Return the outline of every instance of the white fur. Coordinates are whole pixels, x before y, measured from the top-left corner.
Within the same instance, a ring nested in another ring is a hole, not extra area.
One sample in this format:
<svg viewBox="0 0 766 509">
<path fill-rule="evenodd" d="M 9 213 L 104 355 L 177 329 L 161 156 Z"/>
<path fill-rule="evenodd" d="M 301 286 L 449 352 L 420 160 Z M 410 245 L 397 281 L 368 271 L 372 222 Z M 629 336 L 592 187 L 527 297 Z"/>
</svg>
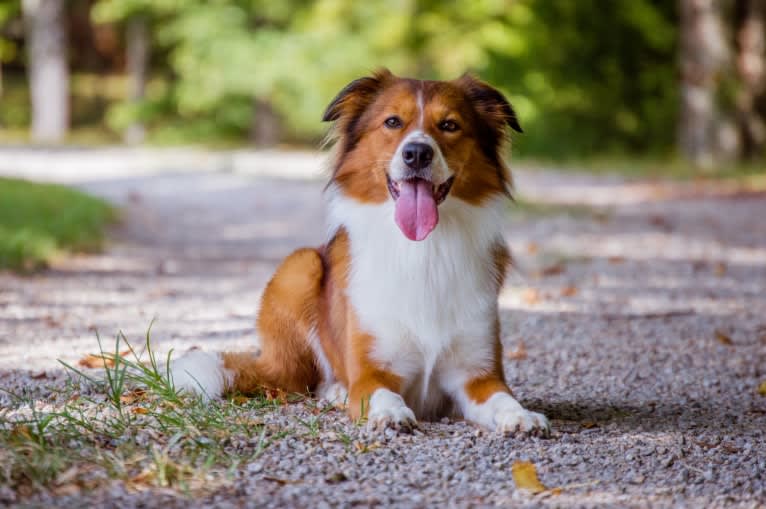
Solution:
<svg viewBox="0 0 766 509">
<path fill-rule="evenodd" d="M 511 433 L 517 431 L 528 432 L 534 429 L 550 430 L 550 426 L 546 417 L 541 414 L 529 411 L 523 408 L 520 403 L 507 393 L 501 392 L 495 393 L 483 403 L 479 404 L 471 400 L 464 392 L 460 391 L 456 399 L 466 419 L 501 433 Z"/>
<path fill-rule="evenodd" d="M 204 352 L 200 350 L 192 350 L 177 359 L 171 361 L 169 371 L 175 389 L 199 395 L 205 400 L 221 397 L 224 393 L 226 388 L 232 385 L 234 377 L 232 372 L 224 368 L 223 360 L 220 354 Z"/>
<path fill-rule="evenodd" d="M 369 408 L 367 414 L 367 425 L 369 429 L 379 430 L 390 426 L 397 427 L 411 427 L 415 425 L 416 421 L 414 413 L 409 409 L 400 395 L 385 388 L 378 388 L 372 395 L 369 401 Z"/>
<path fill-rule="evenodd" d="M 322 381 L 319 385 L 316 392 L 319 399 L 332 405 L 338 408 L 345 408 L 347 405 L 348 395 L 346 387 L 341 383 L 336 381 L 336 382 L 329 383 Z"/>
<path fill-rule="evenodd" d="M 371 357 L 404 380 L 403 396 L 417 415 L 428 415 L 440 401 L 437 395 L 448 395 L 456 400 L 463 384 L 455 384 L 488 371 L 494 363 L 494 331 L 497 309 L 492 246 L 502 241 L 501 230 L 507 205 L 501 197 L 479 208 L 450 197 L 439 207 L 440 219 L 436 228 L 425 240 L 418 242 L 408 240 L 394 222 L 394 201 L 376 205 L 361 204 L 331 188 L 329 214 L 331 232 L 343 225 L 350 236 L 351 266 L 347 293 L 363 329 L 376 338 Z"/>
</svg>

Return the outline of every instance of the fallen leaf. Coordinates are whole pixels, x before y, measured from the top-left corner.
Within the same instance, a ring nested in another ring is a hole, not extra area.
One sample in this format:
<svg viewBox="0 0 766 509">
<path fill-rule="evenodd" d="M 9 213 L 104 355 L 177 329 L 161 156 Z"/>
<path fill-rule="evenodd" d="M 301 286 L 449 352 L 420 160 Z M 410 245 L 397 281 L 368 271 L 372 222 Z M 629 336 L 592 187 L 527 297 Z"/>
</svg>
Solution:
<svg viewBox="0 0 766 509">
<path fill-rule="evenodd" d="M 250 398 L 240 395 L 236 395 L 238 396 L 234 396 L 231 400 L 234 404 L 239 405 L 243 405 L 249 402 Z"/>
<path fill-rule="evenodd" d="M 540 302 L 541 298 L 540 292 L 536 289 L 532 288 L 529 288 L 523 291 L 521 298 L 527 304 L 531 305 Z"/>
<path fill-rule="evenodd" d="M 132 413 L 137 414 L 142 414 L 140 415 L 148 414 L 149 412 L 149 410 L 147 408 L 138 406 L 140 407 L 135 407 L 131 409 Z"/>
<path fill-rule="evenodd" d="M 766 396 L 766 380 L 762 382 L 761 383 L 758 388 L 758 393 L 763 396 Z"/>
<path fill-rule="evenodd" d="M 21 424 L 23 425 L 18 425 L 13 428 L 11 432 L 11 438 L 22 438 L 28 440 L 32 438 L 30 431 L 29 426 Z"/>
<path fill-rule="evenodd" d="M 47 374 L 46 371 L 41 371 L 37 373 L 31 375 L 31 378 L 36 380 L 45 379 L 47 378 Z"/>
<path fill-rule="evenodd" d="M 138 388 L 127 392 L 120 396 L 120 402 L 125 405 L 130 405 L 138 402 L 147 400 L 147 392 L 143 389 Z"/>
<path fill-rule="evenodd" d="M 650 215 L 649 220 L 650 224 L 663 230 L 668 231 L 672 230 L 672 226 L 668 220 L 668 219 L 660 215 Z"/>
<path fill-rule="evenodd" d="M 538 252 L 539 251 L 539 247 L 537 243 L 533 242 L 529 242 L 526 248 L 528 253 L 530 254 L 534 254 Z"/>
<path fill-rule="evenodd" d="M 566 287 L 561 290 L 561 296 L 564 297 L 570 297 L 576 295 L 579 291 L 577 287 L 571 285 Z"/>
<path fill-rule="evenodd" d="M 624 262 L 625 258 L 622 256 L 611 256 L 607 258 L 608 262 L 612 264 L 620 264 Z"/>
<path fill-rule="evenodd" d="M 511 360 L 522 360 L 526 359 L 528 355 L 526 347 L 524 341 L 519 341 L 518 345 L 515 349 L 506 351 L 506 357 Z"/>
<path fill-rule="evenodd" d="M 596 422 L 587 420 L 589 421 L 583 421 L 581 424 L 582 427 L 588 429 L 590 429 L 598 426 L 598 424 Z"/>
<path fill-rule="evenodd" d="M 136 485 L 152 485 L 156 475 L 154 471 L 149 470 L 145 470 L 140 473 L 129 479 L 129 483 Z"/>
<path fill-rule="evenodd" d="M 517 489 L 527 491 L 531 493 L 539 493 L 545 491 L 546 487 L 542 484 L 538 478 L 536 468 L 533 463 L 525 461 L 515 461 L 512 466 L 512 475 L 517 488 Z"/>
<path fill-rule="evenodd" d="M 729 346 L 733 345 L 733 341 L 729 335 L 722 331 L 717 329 L 716 331 L 715 329 L 715 336 L 718 341 L 722 344 Z"/>
<path fill-rule="evenodd" d="M 716 276 L 721 277 L 725 275 L 727 271 L 727 267 L 725 263 L 721 262 L 717 262 L 714 268 L 714 272 Z"/>
<path fill-rule="evenodd" d="M 348 477 L 342 472 L 336 472 L 330 476 L 325 479 L 325 481 L 329 484 L 334 484 L 346 481 L 348 480 Z"/>
<path fill-rule="evenodd" d="M 114 367 L 115 363 L 114 356 L 111 354 L 89 354 L 77 361 L 79 365 L 88 368 L 97 368 Z M 119 353 L 119 357 L 125 357 L 131 353 L 129 349 Z"/>
<path fill-rule="evenodd" d="M 81 490 L 80 486 L 74 483 L 70 483 L 58 486 L 57 486 L 52 489 L 53 493 L 58 496 L 73 496 L 79 494 Z"/>
<path fill-rule="evenodd" d="M 269 476 L 264 476 L 263 479 L 266 480 L 270 481 L 275 482 L 282 485 L 291 484 L 300 484 L 304 482 L 303 480 L 296 480 L 280 478 Z"/>
<path fill-rule="evenodd" d="M 539 272 L 540 276 L 552 276 L 560 274 L 564 272 L 566 267 L 562 262 L 559 262 L 545 267 Z"/>
</svg>

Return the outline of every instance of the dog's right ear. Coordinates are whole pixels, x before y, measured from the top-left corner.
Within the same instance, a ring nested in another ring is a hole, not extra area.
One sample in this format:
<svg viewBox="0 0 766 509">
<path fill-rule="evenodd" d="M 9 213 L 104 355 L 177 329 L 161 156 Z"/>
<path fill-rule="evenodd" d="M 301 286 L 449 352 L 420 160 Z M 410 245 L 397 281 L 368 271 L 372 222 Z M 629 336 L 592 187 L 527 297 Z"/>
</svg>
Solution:
<svg viewBox="0 0 766 509">
<path fill-rule="evenodd" d="M 371 104 L 377 94 L 385 83 L 394 77 L 392 73 L 387 69 L 383 68 L 375 72 L 372 76 L 360 78 L 351 82 L 341 90 L 328 106 L 322 118 L 323 121 L 335 121 L 345 117 L 350 118 L 358 117 L 363 112 L 365 108 Z"/>
</svg>

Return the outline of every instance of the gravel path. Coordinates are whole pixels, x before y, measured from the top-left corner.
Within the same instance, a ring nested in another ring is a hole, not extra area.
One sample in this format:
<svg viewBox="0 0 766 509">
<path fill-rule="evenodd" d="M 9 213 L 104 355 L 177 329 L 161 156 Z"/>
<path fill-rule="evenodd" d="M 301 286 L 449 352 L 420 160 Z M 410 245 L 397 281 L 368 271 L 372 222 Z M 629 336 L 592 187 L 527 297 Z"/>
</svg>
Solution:
<svg viewBox="0 0 766 509">
<path fill-rule="evenodd" d="M 552 418 L 552 439 L 501 438 L 462 422 L 424 423 L 414 435 L 382 437 L 380 446 L 362 454 L 347 449 L 337 433 L 360 434 L 339 412 L 322 417 L 318 436 L 289 436 L 237 473 L 238 480 L 215 489 L 206 499 L 186 500 L 178 493 L 159 489 L 135 493 L 117 485 L 80 498 L 56 500 L 58 505 L 183 506 L 279 506 L 392 505 L 404 507 L 583 506 L 763 507 L 766 502 L 766 396 L 757 393 L 766 373 L 766 195 L 713 184 L 672 184 L 540 171 L 517 171 L 518 190 L 524 198 L 547 203 L 545 207 L 523 207 L 508 222 L 507 237 L 520 266 L 501 295 L 507 376 L 522 403 Z M 189 172 L 147 171 L 136 177 L 105 174 L 64 179 L 124 206 L 123 218 L 105 254 L 61 260 L 43 274 L 27 277 L 0 274 L 0 388 L 37 384 L 41 369 L 52 379 L 60 373 L 56 359 L 73 362 L 96 349 L 95 330 L 107 337 L 119 330 L 138 342 L 155 316 L 153 339 L 161 351 L 199 346 L 207 350 L 252 348 L 254 312 L 260 292 L 279 259 L 298 246 L 323 240 L 321 181 L 314 179 L 279 180 L 259 171 L 211 172 L 202 167 Z M 563 490 L 533 497 L 515 489 L 510 464 L 521 459 L 534 462 L 543 484 Z M 268 419 L 279 425 L 310 414 L 308 407 L 297 403 L 277 410 Z M 31 174 L 63 180 L 34 167 Z M 291 156 L 284 155 L 282 167 L 291 166 Z"/>
</svg>

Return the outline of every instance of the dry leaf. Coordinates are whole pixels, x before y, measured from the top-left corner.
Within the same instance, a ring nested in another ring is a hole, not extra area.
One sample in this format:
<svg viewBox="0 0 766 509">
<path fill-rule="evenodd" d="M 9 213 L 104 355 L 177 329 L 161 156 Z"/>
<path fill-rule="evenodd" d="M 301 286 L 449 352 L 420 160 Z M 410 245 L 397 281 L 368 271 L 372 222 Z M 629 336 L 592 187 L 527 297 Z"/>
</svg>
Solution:
<svg viewBox="0 0 766 509">
<path fill-rule="evenodd" d="M 714 272 L 716 276 L 721 277 L 725 275 L 727 271 L 727 267 L 725 263 L 721 262 L 717 262 L 714 267 Z"/>
<path fill-rule="evenodd" d="M 546 487 L 542 484 L 538 478 L 536 468 L 533 463 L 524 461 L 515 461 L 512 466 L 512 475 L 517 488 L 517 489 L 527 491 L 531 493 L 539 493 L 545 491 Z"/>
<path fill-rule="evenodd" d="M 23 425 L 18 425 L 13 428 L 11 432 L 11 437 L 16 438 L 22 438 L 28 440 L 32 438 L 30 431 L 29 426 L 21 424 Z"/>
<path fill-rule="evenodd" d="M 534 254 L 538 252 L 539 251 L 539 247 L 537 243 L 533 242 L 529 242 L 527 245 L 527 252 L 530 254 Z"/>
<path fill-rule="evenodd" d="M 620 264 L 624 262 L 625 258 L 622 256 L 611 256 L 607 259 L 609 263 L 614 264 Z"/>
<path fill-rule="evenodd" d="M 589 421 L 583 421 L 581 424 L 582 427 L 588 429 L 590 429 L 598 426 L 598 424 L 596 422 L 587 420 Z"/>
<path fill-rule="evenodd" d="M 532 288 L 527 288 L 522 294 L 522 300 L 527 304 L 531 305 L 540 302 L 541 298 L 540 292 L 536 289 Z"/>
<path fill-rule="evenodd" d="M 758 393 L 763 396 L 766 396 L 766 380 L 762 382 L 761 383 L 758 388 Z"/>
<path fill-rule="evenodd" d="M 250 401 L 250 398 L 240 395 L 236 395 L 238 396 L 234 396 L 231 400 L 234 404 L 239 405 L 243 405 Z"/>
<path fill-rule="evenodd" d="M 722 344 L 729 346 L 733 345 L 733 342 L 730 336 L 724 332 L 720 330 L 715 330 L 715 336 L 718 341 Z"/>
<path fill-rule="evenodd" d="M 31 375 L 31 378 L 36 380 L 45 379 L 47 378 L 47 374 L 46 371 L 41 371 L 37 373 Z"/>
<path fill-rule="evenodd" d="M 129 482 L 134 485 L 151 485 L 154 480 L 156 475 L 154 471 L 149 470 L 145 470 L 130 479 Z"/>
<path fill-rule="evenodd" d="M 570 297 L 576 295 L 579 291 L 577 287 L 571 285 L 566 287 L 561 290 L 561 296 L 564 297 Z"/>
<path fill-rule="evenodd" d="M 523 360 L 527 358 L 527 352 L 526 347 L 524 341 L 519 341 L 518 347 L 512 350 L 508 350 L 506 353 L 506 357 L 511 360 Z"/>
<path fill-rule="evenodd" d="M 150 413 L 149 412 L 149 410 L 147 408 L 143 407 L 135 407 L 130 411 L 135 414 L 141 414 L 141 415 Z"/>
<path fill-rule="evenodd" d="M 552 265 L 548 266 L 544 268 L 539 272 L 540 276 L 552 276 L 560 274 L 565 271 L 565 266 L 561 261 Z"/>
<path fill-rule="evenodd" d="M 147 400 L 147 392 L 143 389 L 138 388 L 131 391 L 127 392 L 120 396 L 120 402 L 125 405 L 129 405 L 138 402 Z"/>
<path fill-rule="evenodd" d="M 79 365 L 88 368 L 97 368 L 114 367 L 115 363 L 114 358 L 112 354 L 89 354 L 77 361 Z M 125 357 L 132 352 L 129 350 L 118 353 L 120 357 Z"/>
<path fill-rule="evenodd" d="M 58 486 L 57 486 L 52 489 L 53 493 L 58 496 L 73 496 L 79 494 L 81 490 L 80 486 L 74 483 L 70 483 Z"/>
</svg>

